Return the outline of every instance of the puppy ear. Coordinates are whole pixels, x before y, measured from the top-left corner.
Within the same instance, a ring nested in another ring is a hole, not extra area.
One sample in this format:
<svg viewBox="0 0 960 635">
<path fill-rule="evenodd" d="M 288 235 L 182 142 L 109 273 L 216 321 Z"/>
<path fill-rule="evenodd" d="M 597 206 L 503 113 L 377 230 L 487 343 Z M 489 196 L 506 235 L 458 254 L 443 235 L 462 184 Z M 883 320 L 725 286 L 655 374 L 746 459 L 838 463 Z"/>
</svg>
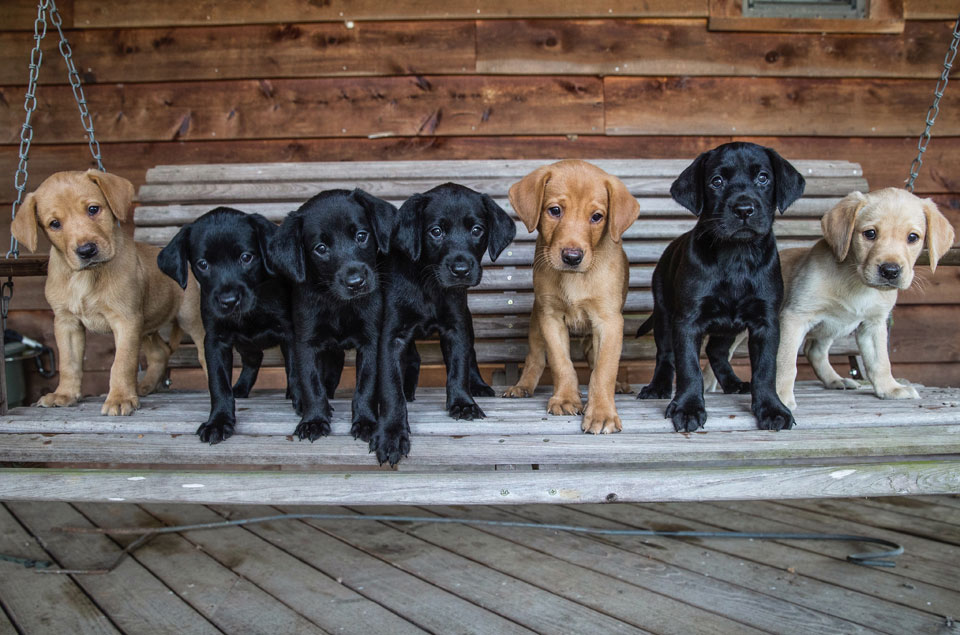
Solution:
<svg viewBox="0 0 960 635">
<path fill-rule="evenodd" d="M 844 261 L 848 254 L 852 239 L 857 214 L 866 202 L 865 196 L 860 191 L 855 191 L 845 197 L 821 218 L 821 225 L 824 238 L 833 251 L 838 262 Z"/>
<path fill-rule="evenodd" d="M 765 149 L 774 171 L 777 206 L 781 214 L 795 201 L 803 194 L 805 187 L 805 179 L 789 162 L 784 159 L 775 151 L 769 148 Z"/>
<path fill-rule="evenodd" d="M 510 187 L 508 196 L 512 207 L 523 222 L 529 232 L 534 231 L 538 226 L 545 187 L 553 174 L 549 166 L 543 166 L 526 175 L 523 179 Z"/>
<path fill-rule="evenodd" d="M 489 227 L 488 244 L 488 250 L 491 260 L 495 261 L 503 250 L 512 242 L 516 234 L 516 225 L 513 220 L 489 195 L 483 194 L 481 198 Z"/>
<path fill-rule="evenodd" d="M 86 176 L 100 188 L 107 200 L 113 214 L 119 221 L 127 220 L 131 211 L 134 195 L 134 188 L 132 183 L 125 178 L 93 169 L 86 171 Z"/>
<path fill-rule="evenodd" d="M 188 280 L 189 264 L 189 252 L 188 248 L 189 242 L 190 224 L 182 227 L 175 236 L 158 254 L 157 263 L 160 270 L 178 283 L 182 289 L 186 288 Z"/>
<path fill-rule="evenodd" d="M 686 167 L 671 185 L 670 190 L 671 197 L 678 203 L 699 217 L 703 210 L 704 198 L 704 183 L 703 164 L 712 151 L 701 153 L 687 168 Z"/>
<path fill-rule="evenodd" d="M 952 247 L 955 237 L 955 231 L 945 216 L 941 213 L 932 199 L 928 198 L 921 201 L 926 218 L 926 237 L 925 242 L 928 249 L 931 272 L 935 272 L 937 264 L 942 257 Z"/>
<path fill-rule="evenodd" d="M 395 206 L 358 188 L 352 192 L 352 197 L 365 209 L 367 217 L 373 229 L 374 236 L 377 242 L 379 252 L 383 254 L 389 253 L 390 244 L 396 224 L 398 211 Z"/>
<path fill-rule="evenodd" d="M 615 242 L 619 243 L 623 234 L 637 218 L 639 210 L 639 204 L 621 180 L 615 176 L 606 180 L 606 187 L 608 195 L 608 227 L 611 237 Z"/>
<path fill-rule="evenodd" d="M 266 260 L 269 269 L 297 283 L 304 283 L 306 278 L 302 239 L 302 217 L 296 213 L 286 217 L 278 230 L 273 233 L 267 241 Z"/>
<path fill-rule="evenodd" d="M 392 243 L 400 252 L 405 254 L 413 261 L 419 260 L 421 251 L 422 217 L 422 209 L 428 203 L 429 198 L 422 194 L 415 194 L 404 202 L 400 209 L 397 217 L 396 230 L 393 236 Z"/>
<path fill-rule="evenodd" d="M 266 273 L 271 276 L 277 275 L 272 265 L 267 255 L 270 240 L 279 230 L 277 225 L 258 213 L 253 213 L 246 216 L 253 227 L 256 233 L 261 257 Z"/>
<path fill-rule="evenodd" d="M 11 234 L 31 252 L 36 251 L 38 244 L 38 232 L 39 222 L 37 216 L 37 208 L 36 199 L 32 191 L 24 199 L 17 210 L 16 214 L 11 224 Z"/>
</svg>

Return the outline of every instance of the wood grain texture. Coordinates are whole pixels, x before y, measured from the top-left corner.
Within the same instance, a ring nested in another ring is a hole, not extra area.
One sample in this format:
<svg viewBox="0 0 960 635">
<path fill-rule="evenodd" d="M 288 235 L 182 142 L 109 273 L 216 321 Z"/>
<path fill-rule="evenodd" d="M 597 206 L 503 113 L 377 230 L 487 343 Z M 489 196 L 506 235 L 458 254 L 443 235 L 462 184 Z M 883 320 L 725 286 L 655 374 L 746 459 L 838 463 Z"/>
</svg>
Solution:
<svg viewBox="0 0 960 635">
<path fill-rule="evenodd" d="M 917 114 L 927 103 L 931 89 L 927 81 L 899 80 L 741 78 L 639 78 L 605 77 L 604 82 L 604 104 L 607 134 L 667 134 L 680 128 L 687 134 L 711 135 L 734 134 L 746 135 L 897 136 L 918 134 Z M 943 109 L 937 120 L 938 133 L 950 136 L 960 132 L 960 111 Z"/>
<path fill-rule="evenodd" d="M 369 135 L 415 135 L 594 134 L 603 132 L 603 90 L 598 78 L 564 77 L 417 76 L 377 78 L 225 81 L 201 84 L 187 83 L 96 85 L 85 89 L 99 139 L 104 142 L 125 141 L 249 139 L 331 136 L 336 137 L 365 137 Z M 51 86 L 38 93 L 34 143 L 84 142 L 70 87 Z M 0 128 L 6 132 L 0 143 L 18 141 L 22 115 L 23 89 L 0 86 Z"/>
<path fill-rule="evenodd" d="M 873 0 L 866 5 L 866 17 L 856 19 L 826 18 L 744 17 L 742 0 L 709 0 L 710 16 L 708 22 L 708 29 L 715 30 L 776 32 L 812 32 L 816 33 L 833 32 L 858 33 L 901 33 L 904 27 L 903 0 Z"/>
<path fill-rule="evenodd" d="M 900 36 L 864 37 L 859 35 L 814 33 L 804 34 L 778 34 L 705 31 L 701 21 L 571 20 L 479 20 L 477 24 L 477 71 L 481 73 L 532 74 L 554 73 L 623 76 L 740 76 L 938 78 L 942 68 L 943 54 L 952 39 L 952 22 L 909 22 Z"/>
</svg>

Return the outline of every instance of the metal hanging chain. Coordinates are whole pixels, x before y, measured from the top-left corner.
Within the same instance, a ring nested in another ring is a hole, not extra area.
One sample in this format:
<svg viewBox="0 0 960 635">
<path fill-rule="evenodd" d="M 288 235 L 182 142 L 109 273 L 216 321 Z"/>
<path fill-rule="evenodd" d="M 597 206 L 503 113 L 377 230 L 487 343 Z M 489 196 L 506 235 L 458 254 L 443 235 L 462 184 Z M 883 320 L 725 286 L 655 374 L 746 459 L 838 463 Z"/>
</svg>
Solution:
<svg viewBox="0 0 960 635">
<path fill-rule="evenodd" d="M 914 190 L 914 185 L 923 162 L 923 157 L 931 137 L 931 130 L 939 113 L 939 104 L 949 80 L 949 74 L 958 50 L 958 43 L 960 43 L 960 17 L 959 15 L 953 29 L 953 38 L 943 63 L 943 70 L 935 88 L 933 101 L 927 113 L 925 122 L 926 126 L 918 141 L 918 154 L 911 164 L 909 176 L 904 187 L 912 193 Z"/>
<path fill-rule="evenodd" d="M 72 58 L 72 50 L 62 28 L 62 19 L 54 0 L 40 0 L 34 27 L 35 45 L 30 55 L 28 85 L 24 102 L 25 118 L 21 130 L 19 152 L 19 162 L 14 181 L 16 195 L 11 210 L 11 218 L 15 218 L 16 212 L 22 200 L 28 177 L 28 158 L 33 135 L 32 118 L 37 105 L 36 93 L 43 56 L 41 44 L 47 33 L 47 13 L 57 30 L 60 37 L 59 49 L 67 65 L 69 81 L 81 116 L 81 123 L 88 136 L 88 145 L 99 170 L 104 171 L 99 143 L 95 137 L 93 123 L 82 88 L 81 81 Z M 6 254 L 7 259 L 11 256 L 19 258 L 18 242 L 11 236 L 10 248 Z"/>
</svg>

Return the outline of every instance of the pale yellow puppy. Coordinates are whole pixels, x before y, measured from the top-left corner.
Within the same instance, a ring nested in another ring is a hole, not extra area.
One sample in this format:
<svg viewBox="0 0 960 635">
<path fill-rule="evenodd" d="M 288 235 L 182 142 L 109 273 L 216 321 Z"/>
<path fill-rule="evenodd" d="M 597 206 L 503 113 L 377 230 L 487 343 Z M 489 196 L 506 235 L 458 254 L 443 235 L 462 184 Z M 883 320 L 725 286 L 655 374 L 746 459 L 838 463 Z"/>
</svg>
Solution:
<svg viewBox="0 0 960 635">
<path fill-rule="evenodd" d="M 52 244 L 44 295 L 54 312 L 54 330 L 59 353 L 60 379 L 56 390 L 43 396 L 37 404 L 43 407 L 74 405 L 80 398 L 86 330 L 114 335 L 116 352 L 110 375 L 109 392 L 100 412 L 109 415 L 129 415 L 139 407 L 139 397 L 154 391 L 164 376 L 169 357 L 178 345 L 184 329 L 197 344 L 201 366 L 206 370 L 202 346 L 204 334 L 199 307 L 199 288 L 194 281 L 184 291 L 157 267 L 158 247 L 132 241 L 118 225 L 131 215 L 134 192 L 133 185 L 124 178 L 94 170 L 83 172 L 60 172 L 52 175 L 24 199 L 11 226 L 12 233 L 29 251 L 37 250 L 39 231 L 43 231 Z M 136 383 L 141 346 L 148 364 L 142 380 Z M 168 324 L 172 329 L 169 343 L 162 339 L 157 331 Z"/>
</svg>

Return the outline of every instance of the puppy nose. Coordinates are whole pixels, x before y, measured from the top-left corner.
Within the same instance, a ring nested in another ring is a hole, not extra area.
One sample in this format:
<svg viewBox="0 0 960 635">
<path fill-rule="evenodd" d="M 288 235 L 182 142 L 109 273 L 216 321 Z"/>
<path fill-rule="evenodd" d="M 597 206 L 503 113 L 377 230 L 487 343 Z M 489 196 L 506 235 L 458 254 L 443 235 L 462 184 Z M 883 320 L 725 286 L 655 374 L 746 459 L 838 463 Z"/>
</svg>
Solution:
<svg viewBox="0 0 960 635">
<path fill-rule="evenodd" d="M 571 266 L 576 266 L 580 264 L 583 259 L 583 250 L 574 248 L 564 248 L 561 252 L 561 258 L 564 263 Z"/>
<path fill-rule="evenodd" d="M 739 218 L 745 220 L 754 214 L 755 208 L 753 203 L 739 203 L 734 206 L 734 210 Z"/>
<path fill-rule="evenodd" d="M 224 309 L 230 309 L 238 304 L 240 297 L 238 291 L 230 291 L 219 294 L 216 299 Z"/>
<path fill-rule="evenodd" d="M 90 259 L 98 254 L 99 250 L 96 244 L 92 242 L 89 242 L 77 247 L 75 251 L 78 256 L 83 259 Z"/>
<path fill-rule="evenodd" d="M 469 263 L 462 261 L 457 261 L 452 264 L 448 267 L 453 275 L 458 278 L 463 278 L 467 276 L 471 269 Z"/>
<path fill-rule="evenodd" d="M 352 291 L 356 291 L 362 288 L 366 284 L 366 280 L 364 276 L 360 275 L 359 273 L 355 273 L 344 280 L 345 286 Z"/>
<path fill-rule="evenodd" d="M 879 266 L 879 272 L 882 277 L 887 280 L 894 280 L 898 278 L 901 272 L 901 268 L 899 265 L 892 263 L 884 263 Z"/>
</svg>

